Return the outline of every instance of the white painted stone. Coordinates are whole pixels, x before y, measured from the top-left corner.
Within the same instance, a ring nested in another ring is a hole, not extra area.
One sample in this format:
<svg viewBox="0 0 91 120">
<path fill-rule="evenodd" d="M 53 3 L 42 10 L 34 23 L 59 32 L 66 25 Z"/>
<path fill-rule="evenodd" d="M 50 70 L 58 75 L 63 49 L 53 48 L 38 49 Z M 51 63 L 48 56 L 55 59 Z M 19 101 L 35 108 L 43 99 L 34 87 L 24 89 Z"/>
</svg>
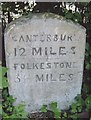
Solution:
<svg viewBox="0 0 91 120">
<path fill-rule="evenodd" d="M 29 112 L 39 111 L 42 105 L 44 104 L 48 104 L 54 101 L 57 102 L 60 109 L 68 109 L 74 100 L 74 98 L 78 95 L 76 94 L 81 94 L 82 80 L 83 76 L 83 72 L 84 56 L 85 48 L 86 32 L 85 28 L 78 24 L 76 24 L 71 21 L 67 21 L 63 18 L 57 15 L 53 14 L 49 14 L 45 13 L 46 14 L 36 14 L 30 15 L 26 17 L 21 18 L 11 23 L 7 28 L 5 34 L 5 40 L 6 62 L 7 66 L 9 69 L 8 74 L 8 78 L 10 82 L 9 93 L 15 97 L 16 98 L 17 98 L 16 104 L 21 103 L 19 102 L 24 101 L 26 105 L 26 110 Z M 61 37 L 66 37 L 63 41 Z"/>
</svg>

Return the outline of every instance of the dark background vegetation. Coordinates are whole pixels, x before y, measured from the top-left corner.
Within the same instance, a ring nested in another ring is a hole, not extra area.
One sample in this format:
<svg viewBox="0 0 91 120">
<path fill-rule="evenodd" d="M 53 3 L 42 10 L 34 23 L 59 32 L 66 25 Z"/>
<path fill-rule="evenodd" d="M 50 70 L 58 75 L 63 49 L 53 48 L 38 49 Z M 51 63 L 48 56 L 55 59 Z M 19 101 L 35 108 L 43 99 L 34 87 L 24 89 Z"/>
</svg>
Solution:
<svg viewBox="0 0 91 120">
<path fill-rule="evenodd" d="M 2 5 L 2 34 L 3 32 L 2 39 L 3 51 L 2 56 L 3 60 L 2 65 L 5 66 L 5 60 L 4 43 L 4 31 L 8 23 L 9 23 L 21 16 L 26 15 L 32 12 L 33 13 L 37 13 L 50 12 L 55 13 L 59 15 L 63 16 L 67 19 L 71 19 L 73 21 L 82 25 L 86 28 L 86 43 L 85 60 L 84 68 L 83 81 L 82 92 L 81 96 L 84 101 L 88 96 L 91 100 L 91 2 L 73 2 L 75 3 L 70 2 L 66 3 L 68 2 L 37 2 L 35 6 L 35 3 L 29 4 L 31 3 L 25 2 L 3 2 Z M 81 117 L 86 118 L 86 117 L 90 117 L 91 109 L 91 103 L 89 104 L 90 108 L 90 109 L 86 110 L 86 106 L 83 106 L 82 109 L 81 113 Z M 74 11 L 72 8 L 74 4 L 75 7 Z M 68 9 L 67 7 L 68 5 Z M 18 16 L 15 16 L 16 15 Z"/>
</svg>

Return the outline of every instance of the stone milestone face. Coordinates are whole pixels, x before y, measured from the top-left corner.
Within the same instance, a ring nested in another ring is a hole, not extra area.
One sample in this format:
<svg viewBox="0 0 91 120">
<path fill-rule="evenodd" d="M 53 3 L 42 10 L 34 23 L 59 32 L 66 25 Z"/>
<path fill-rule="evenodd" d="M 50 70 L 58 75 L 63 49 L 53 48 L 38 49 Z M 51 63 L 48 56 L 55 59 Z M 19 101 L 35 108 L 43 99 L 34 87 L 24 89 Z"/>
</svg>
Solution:
<svg viewBox="0 0 91 120">
<path fill-rule="evenodd" d="M 12 95 L 16 98 L 17 98 L 16 104 L 21 103 L 19 102 L 24 101 L 26 105 L 26 110 L 29 112 L 33 112 L 39 110 L 43 104 L 48 104 L 54 101 L 57 102 L 60 109 L 68 109 L 68 108 L 72 103 L 77 95 L 81 93 L 82 80 L 83 74 L 84 55 L 85 49 L 86 31 L 83 27 L 78 24 L 74 24 L 73 22 L 64 20 L 63 18 L 57 15 L 51 14 L 46 14 L 34 14 L 33 15 L 22 18 L 19 19 L 10 24 L 7 28 L 5 34 L 5 40 L 6 62 L 7 66 L 9 69 L 8 74 L 8 78 L 10 83 L 9 92 Z"/>
</svg>

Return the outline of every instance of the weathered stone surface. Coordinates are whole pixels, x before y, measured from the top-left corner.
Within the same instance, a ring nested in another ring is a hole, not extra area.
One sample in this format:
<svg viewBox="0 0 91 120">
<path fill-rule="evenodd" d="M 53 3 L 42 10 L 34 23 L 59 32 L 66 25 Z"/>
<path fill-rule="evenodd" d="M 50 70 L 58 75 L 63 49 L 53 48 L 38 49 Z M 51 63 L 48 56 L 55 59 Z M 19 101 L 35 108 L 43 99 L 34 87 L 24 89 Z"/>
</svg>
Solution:
<svg viewBox="0 0 91 120">
<path fill-rule="evenodd" d="M 84 54 L 85 48 L 86 32 L 85 28 L 78 24 L 74 24 L 73 22 L 64 20 L 63 18 L 57 15 L 51 14 L 46 14 L 48 13 L 44 14 L 37 14 L 26 16 L 28 17 L 21 18 L 15 21 L 8 26 L 5 33 L 5 40 L 6 60 L 7 66 L 9 69 L 8 73 L 8 77 L 10 81 L 10 86 L 9 90 L 10 94 L 17 98 L 16 104 L 21 103 L 19 102 L 24 101 L 26 104 L 26 110 L 29 112 L 35 111 L 40 109 L 43 104 L 48 104 L 52 102 L 53 101 L 58 102 L 59 108 L 62 109 L 67 109 L 71 104 L 76 96 L 81 93 L 82 80 L 83 72 Z"/>
</svg>

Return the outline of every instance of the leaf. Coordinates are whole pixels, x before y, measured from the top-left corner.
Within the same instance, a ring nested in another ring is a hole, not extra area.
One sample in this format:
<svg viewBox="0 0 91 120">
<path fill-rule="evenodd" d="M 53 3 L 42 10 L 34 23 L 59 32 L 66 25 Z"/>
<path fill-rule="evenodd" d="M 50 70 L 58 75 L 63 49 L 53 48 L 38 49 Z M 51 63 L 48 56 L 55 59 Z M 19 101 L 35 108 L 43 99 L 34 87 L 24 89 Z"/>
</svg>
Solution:
<svg viewBox="0 0 91 120">
<path fill-rule="evenodd" d="M 75 22 L 77 19 L 77 22 L 81 21 L 82 19 L 81 15 L 77 12 L 73 14 L 73 18 Z"/>
<path fill-rule="evenodd" d="M 55 118 L 60 118 L 61 114 L 61 110 L 57 107 L 57 102 L 52 102 L 50 105 L 51 110 L 54 112 Z"/>
<path fill-rule="evenodd" d="M 8 81 L 6 77 L 3 77 L 2 80 L 2 88 L 7 88 L 9 85 Z"/>
<path fill-rule="evenodd" d="M 8 87 L 9 85 L 7 78 L 3 76 L 6 74 L 6 73 L 8 69 L 5 67 L 0 66 L 0 89 L 2 89 Z"/>
<path fill-rule="evenodd" d="M 76 103 L 73 103 L 71 106 L 71 111 L 72 113 L 76 113 L 77 111 L 77 107 Z"/>
<path fill-rule="evenodd" d="M 8 68 L 0 66 L 0 76 L 4 76 L 6 73 L 8 69 Z"/>
<path fill-rule="evenodd" d="M 67 113 L 65 111 L 63 115 L 65 119 L 66 117 L 67 119 Z"/>
<path fill-rule="evenodd" d="M 41 111 L 45 113 L 46 111 L 47 113 L 47 105 L 43 105 L 41 109 Z"/>
<path fill-rule="evenodd" d="M 2 115 L 2 104 L 0 104 L 0 115 Z"/>
<path fill-rule="evenodd" d="M 87 41 L 86 46 L 86 50 L 89 50 L 90 45 L 89 44 Z"/>
<path fill-rule="evenodd" d="M 3 89 L 2 96 L 4 99 L 7 99 L 8 93 L 7 89 Z"/>
<path fill-rule="evenodd" d="M 11 104 L 15 102 L 16 100 L 16 98 L 13 98 L 12 94 L 11 96 L 7 97 L 7 102 L 8 100 Z"/>
<path fill-rule="evenodd" d="M 61 113 L 60 109 L 57 108 L 53 111 L 55 115 L 55 118 L 61 118 Z"/>
<path fill-rule="evenodd" d="M 0 79 L 0 89 L 2 89 L 8 87 L 9 85 L 8 81 L 6 77 L 3 77 L 1 81 Z"/>
<path fill-rule="evenodd" d="M 68 19 L 69 19 L 73 18 L 73 14 L 71 12 L 67 12 L 69 13 L 66 13 L 65 17 Z"/>
<path fill-rule="evenodd" d="M 57 108 L 57 102 L 52 102 L 50 105 L 51 109 L 53 109 L 53 110 Z"/>
<path fill-rule="evenodd" d="M 79 118 L 78 114 L 74 114 L 70 116 L 71 118 L 75 120 Z"/>
<path fill-rule="evenodd" d="M 14 107 L 13 116 L 15 118 L 26 118 L 27 116 L 27 112 L 25 110 L 25 105 L 22 101 L 22 103 Z"/>
<path fill-rule="evenodd" d="M 86 68 L 87 70 L 91 70 L 91 63 L 87 63 Z"/>
<path fill-rule="evenodd" d="M 15 106 L 15 109 L 16 111 L 22 113 L 20 112 L 24 111 L 25 107 L 25 104 L 23 102 L 19 104 L 20 105 Z"/>
<path fill-rule="evenodd" d="M 90 95 L 86 98 L 85 102 L 87 109 L 90 110 L 91 108 L 91 95 Z"/>
</svg>

